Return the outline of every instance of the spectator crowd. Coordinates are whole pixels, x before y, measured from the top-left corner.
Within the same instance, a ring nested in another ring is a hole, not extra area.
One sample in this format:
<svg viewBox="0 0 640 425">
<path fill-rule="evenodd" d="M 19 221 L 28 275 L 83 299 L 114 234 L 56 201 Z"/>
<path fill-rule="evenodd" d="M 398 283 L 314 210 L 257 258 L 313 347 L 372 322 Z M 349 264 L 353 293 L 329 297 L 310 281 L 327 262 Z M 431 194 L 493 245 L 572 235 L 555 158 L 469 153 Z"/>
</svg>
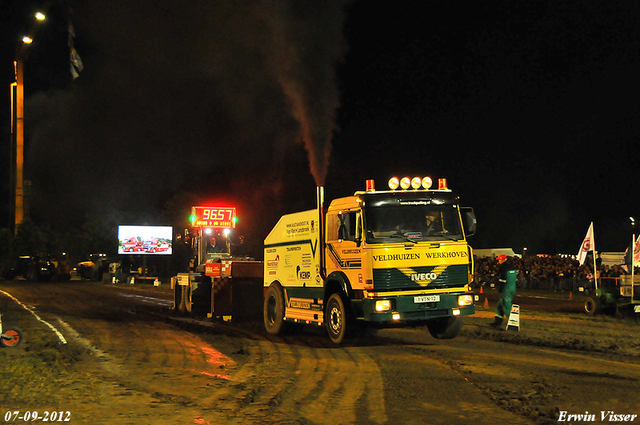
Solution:
<svg viewBox="0 0 640 425">
<path fill-rule="evenodd" d="M 576 259 L 564 256 L 552 256 L 548 255 L 540 256 L 531 255 L 523 258 L 514 256 L 509 258 L 518 273 L 517 287 L 521 288 L 560 289 L 574 289 L 579 286 L 590 287 L 593 283 L 593 257 L 589 257 L 582 266 Z M 497 282 L 498 268 L 498 263 L 495 258 L 489 257 L 475 258 L 475 264 L 474 285 L 479 286 L 489 285 Z M 604 265 L 600 258 L 596 258 L 596 267 L 598 271 L 598 278 L 616 278 L 626 274 L 625 266 L 619 265 Z M 640 268 L 636 267 L 634 273 L 640 273 Z"/>
</svg>

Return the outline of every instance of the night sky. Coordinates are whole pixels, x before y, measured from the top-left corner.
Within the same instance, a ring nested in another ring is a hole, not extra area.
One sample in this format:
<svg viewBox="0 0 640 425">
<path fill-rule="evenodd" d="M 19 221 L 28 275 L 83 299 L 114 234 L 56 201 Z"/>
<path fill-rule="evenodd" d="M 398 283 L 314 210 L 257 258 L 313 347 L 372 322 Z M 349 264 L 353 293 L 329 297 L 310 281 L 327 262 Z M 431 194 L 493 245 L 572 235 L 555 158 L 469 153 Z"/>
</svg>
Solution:
<svg viewBox="0 0 640 425">
<path fill-rule="evenodd" d="M 77 225 L 89 217 L 118 217 L 127 223 L 168 224 L 160 214 L 169 205 L 189 206 L 209 202 L 238 205 L 239 232 L 258 246 L 281 214 L 315 207 L 315 185 L 324 183 L 327 200 L 364 189 L 366 179 L 375 179 L 379 190 L 392 175 L 444 177 L 466 206 L 475 207 L 479 231 L 470 241 L 475 248 L 504 247 L 541 253 L 576 253 L 592 220 L 598 251 L 623 251 L 632 233 L 629 216 L 640 218 L 639 182 L 636 176 L 640 154 L 640 4 L 636 1 L 400 1 L 251 1 L 202 2 L 68 0 L 51 2 L 49 19 L 40 27 L 26 63 L 26 178 L 32 181 L 31 217 L 59 228 Z M 2 87 L 10 84 L 17 29 L 26 25 L 29 7 L 42 1 L 5 0 L 0 4 Z M 7 90 L 2 90 L 2 225 L 8 224 L 8 172 L 9 120 Z M 85 67 L 74 82 L 69 72 L 68 20 L 76 30 L 75 45 Z"/>
</svg>

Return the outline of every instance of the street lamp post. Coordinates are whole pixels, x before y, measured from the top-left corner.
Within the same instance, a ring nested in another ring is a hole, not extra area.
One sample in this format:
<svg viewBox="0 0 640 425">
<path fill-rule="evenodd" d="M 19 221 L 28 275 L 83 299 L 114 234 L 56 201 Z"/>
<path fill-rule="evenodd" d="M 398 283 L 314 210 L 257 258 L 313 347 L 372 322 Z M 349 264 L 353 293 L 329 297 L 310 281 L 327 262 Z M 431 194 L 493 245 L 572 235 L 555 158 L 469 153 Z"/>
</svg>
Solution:
<svg viewBox="0 0 640 425">
<path fill-rule="evenodd" d="M 12 132 L 14 133 L 16 150 L 15 167 L 15 201 L 14 231 L 17 232 L 18 227 L 24 220 L 24 102 L 23 61 L 18 54 L 18 58 L 14 61 L 15 77 L 15 81 L 12 85 L 12 108 L 14 104 L 16 109 L 12 116 L 14 120 L 12 123 Z M 15 101 L 13 98 L 15 91 Z"/>
<path fill-rule="evenodd" d="M 31 44 L 33 38 L 29 36 L 22 37 L 22 43 L 17 50 L 16 59 L 14 62 L 15 82 L 11 84 L 12 132 L 15 142 L 16 151 L 15 166 L 15 199 L 14 232 L 17 233 L 18 227 L 25 219 L 24 161 L 24 63 L 27 56 L 27 52 L 26 45 Z M 35 14 L 36 21 L 43 21 L 45 17 L 44 13 L 39 12 Z M 15 112 L 13 109 L 15 104 Z"/>
</svg>

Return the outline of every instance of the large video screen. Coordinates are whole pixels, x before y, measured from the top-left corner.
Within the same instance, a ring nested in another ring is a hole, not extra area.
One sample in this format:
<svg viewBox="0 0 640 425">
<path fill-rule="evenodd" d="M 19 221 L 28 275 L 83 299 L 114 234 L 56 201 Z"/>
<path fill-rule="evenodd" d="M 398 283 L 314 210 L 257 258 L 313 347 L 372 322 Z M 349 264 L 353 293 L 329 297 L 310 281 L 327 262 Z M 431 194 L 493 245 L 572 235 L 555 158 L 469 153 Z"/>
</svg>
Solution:
<svg viewBox="0 0 640 425">
<path fill-rule="evenodd" d="M 171 226 L 162 226 L 120 225 L 118 228 L 118 238 L 119 242 L 118 249 L 118 254 L 134 254 L 157 255 L 172 255 L 172 250 L 173 230 Z"/>
</svg>

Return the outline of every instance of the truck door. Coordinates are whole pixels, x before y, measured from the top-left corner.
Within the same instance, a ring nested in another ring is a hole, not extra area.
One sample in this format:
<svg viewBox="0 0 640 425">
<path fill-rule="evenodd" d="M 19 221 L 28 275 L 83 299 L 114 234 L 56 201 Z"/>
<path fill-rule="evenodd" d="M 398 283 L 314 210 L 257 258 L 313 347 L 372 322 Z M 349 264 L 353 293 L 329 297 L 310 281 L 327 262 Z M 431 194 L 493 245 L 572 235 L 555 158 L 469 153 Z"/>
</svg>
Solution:
<svg viewBox="0 0 640 425">
<path fill-rule="evenodd" d="M 327 276 L 333 272 L 342 272 L 347 276 L 352 285 L 362 279 L 362 251 L 361 247 L 362 239 L 362 218 L 360 210 L 342 211 L 335 213 L 331 213 L 327 215 L 327 247 L 326 258 Z"/>
</svg>

